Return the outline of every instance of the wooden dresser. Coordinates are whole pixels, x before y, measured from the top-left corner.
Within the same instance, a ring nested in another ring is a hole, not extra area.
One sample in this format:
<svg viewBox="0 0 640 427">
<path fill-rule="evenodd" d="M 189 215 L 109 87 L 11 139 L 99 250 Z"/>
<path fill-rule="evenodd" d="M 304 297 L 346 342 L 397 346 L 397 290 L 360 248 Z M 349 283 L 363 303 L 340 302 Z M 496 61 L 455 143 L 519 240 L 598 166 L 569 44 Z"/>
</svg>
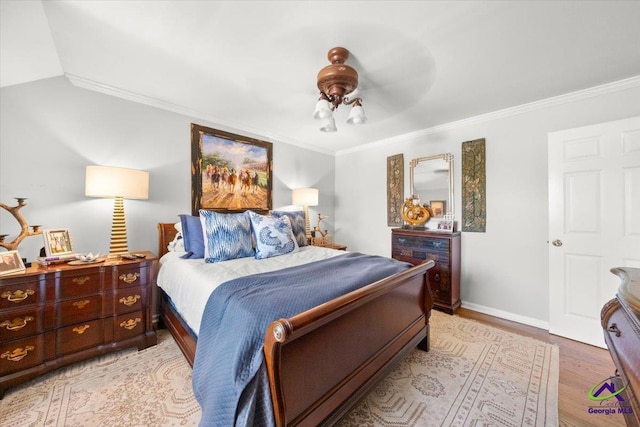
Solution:
<svg viewBox="0 0 640 427">
<path fill-rule="evenodd" d="M 601 314 L 602 326 L 604 330 L 604 337 L 610 352 L 618 374 L 622 380 L 622 385 L 627 387 L 621 394 L 623 401 L 618 401 L 619 408 L 624 408 L 625 420 L 628 426 L 640 426 L 640 289 L 640 268 L 624 268 L 613 268 L 611 272 L 618 276 L 621 281 L 616 297 L 604 305 Z"/>
<path fill-rule="evenodd" d="M 104 262 L 79 266 L 59 264 L 46 267 L 32 266 L 23 273 L 0 276 L 0 398 L 7 388 L 54 369 L 101 354 L 135 346 L 141 349 L 157 344 L 156 334 L 152 326 L 151 311 L 152 291 L 154 269 L 157 258 L 151 252 L 143 252 L 147 258 L 134 260 L 108 259 Z"/>
<path fill-rule="evenodd" d="M 460 255 L 461 239 L 460 232 L 446 233 L 442 232 L 396 228 L 392 230 L 392 258 L 399 260 L 409 262 L 416 265 L 428 260 L 435 260 L 435 266 L 428 271 L 429 283 L 434 301 L 434 308 L 452 315 L 460 305 Z"/>
</svg>

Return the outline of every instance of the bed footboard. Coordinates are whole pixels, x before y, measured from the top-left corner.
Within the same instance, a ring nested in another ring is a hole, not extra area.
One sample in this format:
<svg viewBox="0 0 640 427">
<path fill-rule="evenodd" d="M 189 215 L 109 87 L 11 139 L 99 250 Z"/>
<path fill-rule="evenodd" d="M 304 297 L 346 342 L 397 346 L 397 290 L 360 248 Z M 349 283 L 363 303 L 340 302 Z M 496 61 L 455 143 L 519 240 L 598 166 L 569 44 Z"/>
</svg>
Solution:
<svg viewBox="0 0 640 427">
<path fill-rule="evenodd" d="M 266 332 L 264 349 L 276 422 L 276 426 L 313 426 L 334 424 L 356 403 L 411 349 L 420 344 L 421 348 L 428 350 L 429 330 L 429 319 L 433 302 L 427 280 L 427 270 L 434 266 L 434 261 L 428 261 L 287 319 L 281 319 L 272 323 Z"/>
</svg>

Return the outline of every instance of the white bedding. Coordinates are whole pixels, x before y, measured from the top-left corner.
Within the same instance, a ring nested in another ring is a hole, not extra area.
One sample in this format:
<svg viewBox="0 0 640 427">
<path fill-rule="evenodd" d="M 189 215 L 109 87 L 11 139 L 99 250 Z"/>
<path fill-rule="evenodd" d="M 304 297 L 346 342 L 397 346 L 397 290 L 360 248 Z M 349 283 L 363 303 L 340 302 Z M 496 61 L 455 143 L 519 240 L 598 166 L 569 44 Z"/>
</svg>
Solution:
<svg viewBox="0 0 640 427">
<path fill-rule="evenodd" d="M 251 257 L 231 260 L 215 263 L 205 263 L 203 259 L 180 259 L 184 252 L 169 252 L 160 259 L 160 268 L 157 279 L 157 283 L 170 297 L 175 307 L 192 330 L 197 335 L 199 330 L 203 313 L 210 294 L 220 285 L 225 282 L 238 277 L 286 268 L 333 257 L 345 253 L 343 251 L 313 246 L 304 246 L 297 252 L 275 257 L 258 260 Z"/>
</svg>

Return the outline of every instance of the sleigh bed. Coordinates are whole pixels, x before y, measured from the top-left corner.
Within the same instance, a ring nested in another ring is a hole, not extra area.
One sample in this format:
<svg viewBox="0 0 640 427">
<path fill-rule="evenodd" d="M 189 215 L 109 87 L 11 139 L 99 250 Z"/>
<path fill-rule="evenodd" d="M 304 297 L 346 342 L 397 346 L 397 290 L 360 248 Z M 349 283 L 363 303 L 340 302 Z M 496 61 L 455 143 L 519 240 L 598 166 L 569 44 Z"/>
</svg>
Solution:
<svg viewBox="0 0 640 427">
<path fill-rule="evenodd" d="M 272 319 L 264 332 L 263 363 L 266 367 L 267 393 L 270 397 L 275 426 L 304 426 L 333 425 L 343 417 L 408 351 L 417 346 L 427 352 L 429 347 L 429 319 L 433 300 L 427 282 L 427 271 L 434 263 L 430 261 L 415 267 L 411 267 L 299 313 L 286 318 Z M 169 330 L 192 367 L 196 356 L 198 335 L 178 311 L 172 299 L 162 288 L 158 287 L 160 322 Z M 172 255 L 166 250 L 177 234 L 174 223 L 158 223 L 160 270 L 181 262 L 168 262 Z M 309 253 L 320 248 L 305 248 Z M 335 258 L 348 256 L 341 252 Z M 199 359 L 207 359 L 199 353 Z"/>
</svg>

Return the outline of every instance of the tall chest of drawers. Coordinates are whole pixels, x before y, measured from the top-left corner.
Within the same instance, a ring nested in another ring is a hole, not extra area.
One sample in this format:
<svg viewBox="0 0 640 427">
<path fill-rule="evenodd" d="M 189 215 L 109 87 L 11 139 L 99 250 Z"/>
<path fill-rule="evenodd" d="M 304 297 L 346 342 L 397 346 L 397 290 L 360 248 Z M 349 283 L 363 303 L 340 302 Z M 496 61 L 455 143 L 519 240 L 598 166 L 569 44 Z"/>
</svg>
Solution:
<svg viewBox="0 0 640 427">
<path fill-rule="evenodd" d="M 605 340 L 616 369 L 616 373 L 625 389 L 614 399 L 607 399 L 614 401 L 617 405 L 618 413 L 623 413 L 627 426 L 640 426 L 640 268 L 620 267 L 611 269 L 612 273 L 619 277 L 621 281 L 616 297 L 604 305 L 601 311 L 601 323 L 603 328 Z"/>
<path fill-rule="evenodd" d="M 434 301 L 434 308 L 452 315 L 461 304 L 460 295 L 460 250 L 461 244 L 460 232 L 449 233 L 397 228 L 392 230 L 392 258 L 417 265 L 427 260 L 434 260 L 435 266 L 428 271 L 429 284 Z"/>
<path fill-rule="evenodd" d="M 156 335 L 152 325 L 151 308 L 153 277 L 156 258 L 151 252 L 143 252 L 147 258 L 133 261 L 109 259 L 101 263 L 80 266 L 56 265 L 45 267 L 29 267 L 25 273 L 9 275 L 0 277 L 0 396 L 10 387 L 56 368 L 105 353 L 136 346 L 139 350 L 157 344 Z"/>
</svg>

